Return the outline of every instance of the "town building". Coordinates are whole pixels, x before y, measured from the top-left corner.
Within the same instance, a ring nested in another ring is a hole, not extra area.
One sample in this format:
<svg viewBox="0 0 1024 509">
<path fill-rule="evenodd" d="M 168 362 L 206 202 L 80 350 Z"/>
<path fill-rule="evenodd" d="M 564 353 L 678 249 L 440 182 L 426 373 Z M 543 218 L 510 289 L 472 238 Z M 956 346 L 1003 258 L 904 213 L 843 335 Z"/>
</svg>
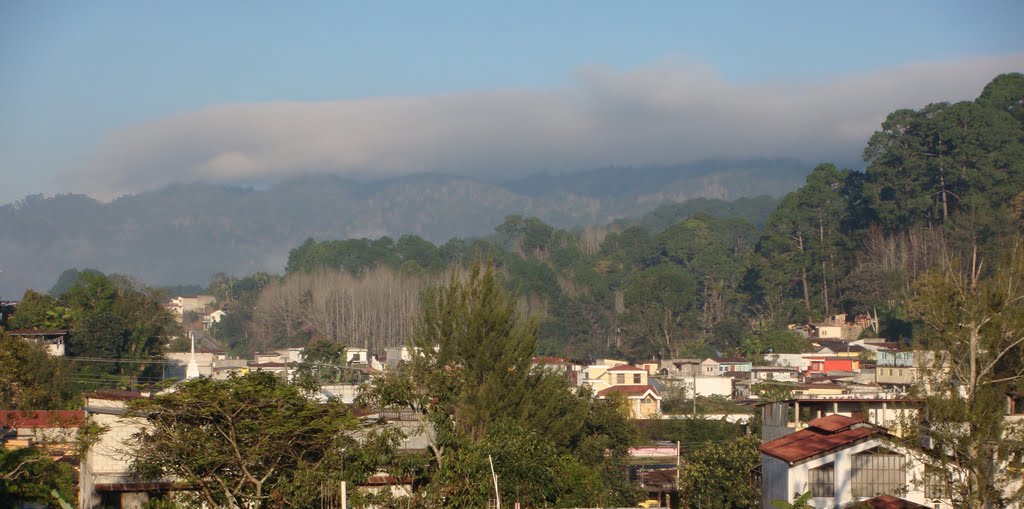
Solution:
<svg viewBox="0 0 1024 509">
<path fill-rule="evenodd" d="M 44 345 L 47 352 L 50 356 L 60 357 L 65 355 L 65 344 L 68 333 L 68 330 L 58 329 L 15 329 L 6 332 L 10 336 L 17 337 L 40 344 Z"/>
<path fill-rule="evenodd" d="M 762 444 L 760 448 L 762 456 L 761 476 L 763 509 L 773 508 L 776 501 L 789 502 L 798 494 L 811 492 L 810 505 L 816 508 L 840 508 L 859 501 L 867 501 L 882 496 L 892 497 L 938 509 L 951 507 L 948 495 L 941 487 L 928 482 L 925 468 L 912 454 L 897 443 L 885 428 L 869 423 L 862 419 L 838 415 L 829 415 L 807 422 L 804 428 Z"/>
</svg>

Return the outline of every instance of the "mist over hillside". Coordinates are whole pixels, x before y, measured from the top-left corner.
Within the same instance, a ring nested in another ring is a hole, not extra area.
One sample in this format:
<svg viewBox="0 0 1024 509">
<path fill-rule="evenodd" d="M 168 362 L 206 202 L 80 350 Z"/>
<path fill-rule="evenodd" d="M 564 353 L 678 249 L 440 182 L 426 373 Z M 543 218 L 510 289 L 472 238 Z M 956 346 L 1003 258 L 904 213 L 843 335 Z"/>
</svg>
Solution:
<svg viewBox="0 0 1024 509">
<path fill-rule="evenodd" d="M 67 267 L 91 267 L 107 272 L 127 273 L 151 284 L 202 283 L 216 273 L 243 274 L 259 271 L 282 272 L 289 251 L 307 238 L 334 239 L 415 234 L 438 244 L 451 238 L 487 235 L 510 214 L 532 215 L 558 227 L 609 223 L 619 219 L 639 216 L 664 204 L 680 203 L 693 198 L 733 199 L 761 195 L 781 195 L 798 187 L 809 167 L 793 159 L 750 159 L 746 160 L 711 160 L 673 166 L 612 168 L 558 174 L 542 173 L 507 182 L 488 182 L 468 177 L 422 174 L 376 181 L 358 181 L 332 176 L 308 176 L 282 181 L 264 190 L 203 184 L 183 184 L 123 197 L 104 204 L 85 195 L 31 196 L 0 208 L 0 298 L 18 298 L 26 288 L 47 289 Z"/>
</svg>

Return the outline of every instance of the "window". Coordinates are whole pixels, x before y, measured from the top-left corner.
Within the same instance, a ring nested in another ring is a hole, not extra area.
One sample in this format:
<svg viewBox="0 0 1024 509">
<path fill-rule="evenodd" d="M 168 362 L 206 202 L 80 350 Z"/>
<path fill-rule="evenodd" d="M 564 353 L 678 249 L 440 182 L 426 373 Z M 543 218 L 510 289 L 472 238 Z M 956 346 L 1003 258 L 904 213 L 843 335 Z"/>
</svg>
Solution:
<svg viewBox="0 0 1024 509">
<path fill-rule="evenodd" d="M 638 373 L 633 375 L 633 383 L 636 384 L 641 384 L 642 375 Z"/>
<path fill-rule="evenodd" d="M 950 492 L 948 480 L 942 469 L 934 467 L 926 466 L 925 471 L 925 488 L 924 486 L 925 497 L 931 499 L 945 499 L 950 498 Z"/>
<path fill-rule="evenodd" d="M 906 469 L 904 456 L 884 448 L 879 447 L 874 449 L 853 455 L 852 470 L 852 496 L 858 498 L 862 497 L 869 498 L 884 494 L 893 495 L 899 495 L 906 491 Z"/>
<path fill-rule="evenodd" d="M 809 484 L 812 497 L 820 497 L 835 498 L 835 471 L 833 462 L 819 467 L 809 470 Z"/>
<path fill-rule="evenodd" d="M 625 375 L 623 374 L 617 374 L 616 377 L 616 383 L 619 384 L 624 384 L 625 382 Z"/>
</svg>

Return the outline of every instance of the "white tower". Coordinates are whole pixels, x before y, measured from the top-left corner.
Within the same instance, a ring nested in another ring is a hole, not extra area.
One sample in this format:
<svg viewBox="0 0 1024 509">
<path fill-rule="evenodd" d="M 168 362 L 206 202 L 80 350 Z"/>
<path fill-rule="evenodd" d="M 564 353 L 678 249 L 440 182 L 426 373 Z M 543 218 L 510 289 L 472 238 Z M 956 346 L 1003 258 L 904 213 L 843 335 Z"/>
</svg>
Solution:
<svg viewBox="0 0 1024 509">
<path fill-rule="evenodd" d="M 188 380 L 198 378 L 200 375 L 199 368 L 195 356 L 195 338 L 193 332 L 189 330 L 189 334 L 191 342 L 191 353 L 189 362 L 187 366 L 185 379 Z"/>
</svg>

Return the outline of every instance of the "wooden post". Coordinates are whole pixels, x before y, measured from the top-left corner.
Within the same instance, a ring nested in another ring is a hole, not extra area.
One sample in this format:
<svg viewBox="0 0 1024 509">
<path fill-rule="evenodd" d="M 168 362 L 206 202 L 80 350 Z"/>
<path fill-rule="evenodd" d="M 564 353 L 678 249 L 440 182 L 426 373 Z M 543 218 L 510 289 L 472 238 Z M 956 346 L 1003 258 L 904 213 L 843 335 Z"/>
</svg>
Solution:
<svg viewBox="0 0 1024 509">
<path fill-rule="evenodd" d="M 341 509 L 347 509 L 347 488 L 346 481 L 341 481 Z"/>
</svg>

